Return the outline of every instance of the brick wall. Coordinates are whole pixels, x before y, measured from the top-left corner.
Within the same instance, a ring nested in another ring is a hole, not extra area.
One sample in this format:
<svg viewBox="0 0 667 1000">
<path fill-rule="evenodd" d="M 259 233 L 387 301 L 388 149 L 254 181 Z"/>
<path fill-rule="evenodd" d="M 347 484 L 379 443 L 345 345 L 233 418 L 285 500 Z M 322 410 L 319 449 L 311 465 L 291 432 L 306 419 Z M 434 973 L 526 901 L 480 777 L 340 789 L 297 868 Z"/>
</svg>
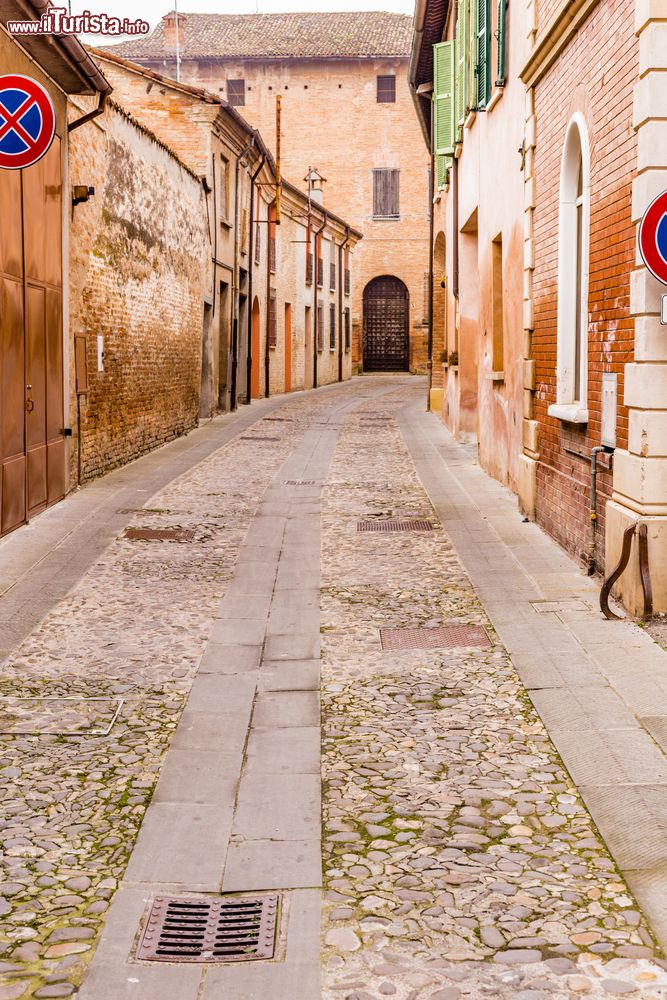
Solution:
<svg viewBox="0 0 667 1000">
<path fill-rule="evenodd" d="M 208 234 L 201 184 L 168 150 L 112 105 L 103 116 L 84 129 L 71 132 L 69 182 L 95 186 L 95 196 L 74 208 L 70 234 L 70 344 L 78 334 L 86 337 L 89 390 L 81 399 L 81 448 L 82 480 L 89 480 L 191 429 L 197 422 L 199 400 L 203 301 Z M 72 393 L 71 420 L 75 439 L 72 451 L 72 481 L 76 483 L 77 433 L 76 398 Z M 104 338 L 104 371 L 98 371 L 98 334 Z"/>
<path fill-rule="evenodd" d="M 620 403 L 623 399 L 624 364 L 632 359 L 634 330 L 629 308 L 630 276 L 635 260 L 635 230 L 631 220 L 631 185 L 636 157 L 636 141 L 632 126 L 632 90 L 638 74 L 638 46 L 633 27 L 634 5 L 630 0 L 609 0 L 598 5 L 535 90 L 537 141 L 535 157 L 536 205 L 534 216 L 536 259 L 533 288 L 535 315 L 533 354 L 536 364 L 535 418 L 539 423 L 539 462 L 537 472 L 537 520 L 570 551 L 580 557 L 587 547 L 589 524 L 589 463 L 587 457 L 592 447 L 600 443 L 601 377 L 603 372 L 618 373 Z M 566 127 L 576 110 L 584 114 L 589 134 L 591 157 L 588 394 L 589 423 L 586 428 L 565 424 L 547 415 L 548 406 L 556 401 L 557 278 L 559 174 Z M 598 566 L 604 563 L 604 506 L 611 493 L 611 471 L 601 468 L 598 480 L 598 514 L 600 521 L 596 551 Z M 618 448 L 627 446 L 627 409 L 618 406 Z"/>
</svg>

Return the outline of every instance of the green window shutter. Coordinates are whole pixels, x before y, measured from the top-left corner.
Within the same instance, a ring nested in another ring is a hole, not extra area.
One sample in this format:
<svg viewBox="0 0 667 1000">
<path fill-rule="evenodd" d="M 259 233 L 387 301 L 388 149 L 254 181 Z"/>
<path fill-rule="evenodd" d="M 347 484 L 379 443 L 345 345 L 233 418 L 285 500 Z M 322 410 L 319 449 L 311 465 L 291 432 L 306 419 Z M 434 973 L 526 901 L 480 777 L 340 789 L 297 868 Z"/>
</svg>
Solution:
<svg viewBox="0 0 667 1000">
<path fill-rule="evenodd" d="M 490 0 L 477 0 L 476 13 L 476 103 L 478 108 L 484 108 L 490 99 L 490 75 L 489 71 L 490 49 Z"/>
<path fill-rule="evenodd" d="M 436 158 L 436 185 L 437 189 L 443 188 L 448 182 L 448 177 L 449 171 L 452 165 L 452 156 L 437 155 Z"/>
<path fill-rule="evenodd" d="M 506 79 L 506 20 L 507 0 L 498 0 L 498 27 L 497 31 L 498 49 L 498 61 L 496 85 L 500 86 L 504 86 Z"/>
<path fill-rule="evenodd" d="M 460 132 L 465 121 L 468 106 L 468 77 L 469 27 L 468 23 L 469 15 L 468 0 L 457 0 L 457 13 L 455 37 L 455 56 L 456 60 L 455 75 L 455 121 L 459 131 L 457 138 L 459 142 L 461 138 Z"/>
<path fill-rule="evenodd" d="M 455 135 L 454 106 L 454 41 L 448 41 L 434 46 L 434 153 L 441 155 L 453 155 Z"/>
</svg>

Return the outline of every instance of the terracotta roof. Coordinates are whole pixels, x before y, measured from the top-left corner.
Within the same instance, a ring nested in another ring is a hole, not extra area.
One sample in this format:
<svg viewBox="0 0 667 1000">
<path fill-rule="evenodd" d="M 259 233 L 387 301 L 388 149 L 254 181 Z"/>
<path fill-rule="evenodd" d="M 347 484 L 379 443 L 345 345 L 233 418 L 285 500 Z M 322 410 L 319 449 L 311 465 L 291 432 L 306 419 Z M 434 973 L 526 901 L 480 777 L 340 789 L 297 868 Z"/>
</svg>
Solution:
<svg viewBox="0 0 667 1000">
<path fill-rule="evenodd" d="M 226 15 L 189 13 L 184 15 L 184 43 L 181 55 L 183 59 L 196 58 L 301 59 L 392 56 L 409 56 L 414 23 L 409 15 L 381 12 L 342 12 L 320 13 L 296 12 L 277 14 Z M 163 59 L 166 53 L 173 54 L 173 46 L 164 49 L 164 21 L 150 35 L 107 48 L 121 56 L 133 59 Z"/>
</svg>

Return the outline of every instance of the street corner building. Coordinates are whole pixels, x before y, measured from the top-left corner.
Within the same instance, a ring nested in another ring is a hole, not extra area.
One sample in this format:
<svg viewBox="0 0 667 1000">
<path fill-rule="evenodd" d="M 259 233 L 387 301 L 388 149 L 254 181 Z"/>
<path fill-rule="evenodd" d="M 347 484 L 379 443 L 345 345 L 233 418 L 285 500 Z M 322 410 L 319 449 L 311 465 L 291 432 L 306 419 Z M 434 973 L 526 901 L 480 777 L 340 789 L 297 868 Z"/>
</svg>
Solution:
<svg viewBox="0 0 667 1000">
<path fill-rule="evenodd" d="M 609 576 L 620 561 L 624 532 L 635 527 L 628 565 L 616 583 L 616 593 L 632 614 L 650 610 L 640 564 L 638 525 L 645 525 L 654 610 L 667 611 L 667 338 L 659 320 L 661 287 L 642 263 L 637 247 L 637 226 L 652 199 L 667 186 L 667 127 L 660 109 L 664 99 L 667 10 L 653 0 L 574 2 L 541 0 L 417 0 L 409 81 L 427 147 L 433 154 L 432 316 L 433 364 L 430 403 L 457 438 L 476 443 L 482 467 L 518 494 L 521 509 L 577 557 L 589 573 Z"/>
<path fill-rule="evenodd" d="M 45 157 L 23 170 L 1 170 L 0 315 L 2 322 L 2 534 L 12 531 L 80 485 L 193 429 L 201 421 L 253 399 L 348 379 L 352 372 L 352 260 L 363 233 L 322 204 L 316 177 L 291 185 L 259 133 L 226 100 L 83 46 L 73 37 L 48 41 L 42 36 L 21 36 L 21 44 L 4 27 L 8 21 L 24 19 L 26 12 L 10 3 L 0 9 L 0 72 L 33 76 L 51 95 L 56 111 L 56 138 Z"/>
<path fill-rule="evenodd" d="M 151 70 L 223 96 L 260 132 L 275 155 L 275 95 L 281 95 L 283 128 L 282 173 L 300 186 L 312 170 L 318 175 L 325 209 L 331 207 L 365 236 L 352 260 L 352 357 L 355 371 L 426 371 L 428 339 L 428 154 L 422 143 L 409 91 L 407 72 L 413 26 L 410 16 L 378 12 L 300 13 L 247 15 L 180 13 L 170 12 L 150 37 L 126 42 L 107 49 Z"/>
</svg>

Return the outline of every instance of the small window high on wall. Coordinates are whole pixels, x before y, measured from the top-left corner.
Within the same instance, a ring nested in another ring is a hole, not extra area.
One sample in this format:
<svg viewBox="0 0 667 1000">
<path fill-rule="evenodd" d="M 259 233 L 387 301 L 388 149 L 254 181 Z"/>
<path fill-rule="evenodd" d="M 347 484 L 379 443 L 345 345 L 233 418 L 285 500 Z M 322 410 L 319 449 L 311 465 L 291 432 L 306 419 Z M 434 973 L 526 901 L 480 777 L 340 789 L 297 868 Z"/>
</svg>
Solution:
<svg viewBox="0 0 667 1000">
<path fill-rule="evenodd" d="M 373 169 L 373 217 L 378 218 L 398 218 L 400 209 L 399 202 L 399 183 L 400 171 L 395 169 Z"/>
<path fill-rule="evenodd" d="M 239 107 L 245 106 L 245 79 L 231 79 L 227 81 L 227 99 L 230 106 Z"/>
<path fill-rule="evenodd" d="M 570 423 L 588 423 L 587 385 L 589 244 L 590 222 L 590 165 L 588 135 L 583 116 L 578 112 L 571 120 L 567 129 L 561 165 L 559 219 L 558 288 L 557 375 L 557 402 L 548 408 L 550 415 Z"/>
<path fill-rule="evenodd" d="M 395 75 L 379 75 L 377 78 L 377 103 L 395 103 L 396 99 L 396 79 Z"/>
</svg>

